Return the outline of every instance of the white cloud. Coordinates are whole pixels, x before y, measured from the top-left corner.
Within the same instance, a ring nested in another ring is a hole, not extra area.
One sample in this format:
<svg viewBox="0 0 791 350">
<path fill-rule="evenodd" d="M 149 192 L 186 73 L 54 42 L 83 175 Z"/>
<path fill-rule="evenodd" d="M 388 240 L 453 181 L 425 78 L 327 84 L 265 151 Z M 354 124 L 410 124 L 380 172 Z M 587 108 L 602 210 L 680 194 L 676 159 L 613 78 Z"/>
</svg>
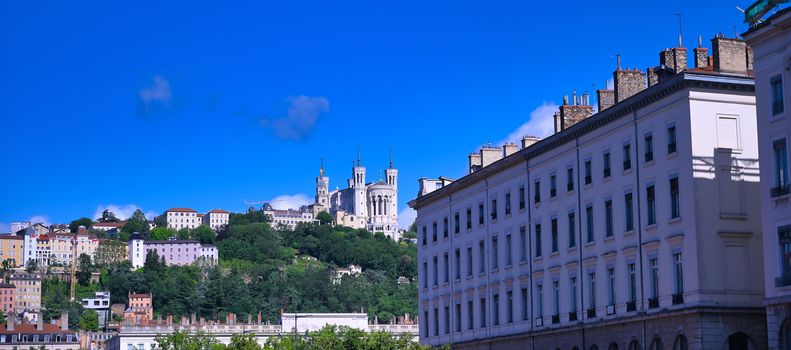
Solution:
<svg viewBox="0 0 791 350">
<path fill-rule="evenodd" d="M 152 85 L 144 88 L 139 91 L 139 95 L 140 101 L 144 110 L 147 111 L 152 104 L 159 103 L 167 105 L 171 97 L 171 91 L 169 81 L 160 75 L 154 76 Z"/>
<path fill-rule="evenodd" d="M 503 140 L 498 143 L 499 146 L 507 142 L 512 142 L 521 145 L 521 139 L 525 136 L 536 136 L 542 138 L 552 135 L 554 132 L 554 113 L 558 111 L 559 106 L 550 102 L 544 102 L 542 105 L 533 110 L 530 114 L 528 121 L 524 123 L 518 128 L 510 134 Z"/>
<path fill-rule="evenodd" d="M 401 229 L 408 229 L 411 224 L 415 221 L 417 214 L 415 210 L 406 206 L 399 214 L 398 217 L 398 224 Z"/>
<path fill-rule="evenodd" d="M 50 219 L 46 216 L 42 215 L 36 215 L 31 217 L 27 220 L 32 224 L 39 223 L 41 223 L 45 225 L 50 225 L 51 223 Z"/>
<path fill-rule="evenodd" d="M 108 210 L 114 213 L 117 218 L 121 220 L 129 219 L 137 209 L 141 209 L 137 205 L 133 204 L 122 205 L 112 204 L 108 204 L 106 205 L 99 205 L 96 209 L 93 214 L 90 218 L 95 220 L 101 217 L 104 210 Z M 152 220 L 158 215 L 152 211 L 144 212 L 145 215 L 148 220 Z"/>
<path fill-rule="evenodd" d="M 308 205 L 313 203 L 313 199 L 303 194 L 296 194 L 294 195 L 281 195 L 274 198 L 272 200 L 270 203 L 274 209 L 282 210 L 289 209 L 299 209 L 300 206 L 304 205 Z"/>
<path fill-rule="evenodd" d="M 329 111 L 329 101 L 324 97 L 297 96 L 289 99 L 290 103 L 288 110 L 287 116 L 271 120 L 264 118 L 258 121 L 262 127 L 271 127 L 276 137 L 280 139 L 298 141 L 302 141 L 311 135 L 320 115 Z"/>
</svg>

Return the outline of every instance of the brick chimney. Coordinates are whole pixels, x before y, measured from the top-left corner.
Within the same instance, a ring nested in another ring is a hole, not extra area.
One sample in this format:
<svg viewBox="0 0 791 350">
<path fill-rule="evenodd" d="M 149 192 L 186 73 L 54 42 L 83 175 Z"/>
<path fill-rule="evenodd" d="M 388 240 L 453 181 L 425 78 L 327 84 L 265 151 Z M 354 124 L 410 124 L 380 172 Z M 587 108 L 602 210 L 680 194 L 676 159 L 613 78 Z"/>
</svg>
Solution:
<svg viewBox="0 0 791 350">
<path fill-rule="evenodd" d="M 615 94 L 614 90 L 608 89 L 601 89 L 597 91 L 598 111 L 600 112 L 608 108 L 612 107 L 615 103 Z"/>
<path fill-rule="evenodd" d="M 673 71 L 676 73 L 680 72 L 687 68 L 687 48 L 677 47 L 679 48 L 674 48 L 666 49 L 660 52 L 660 64 Z"/>
<path fill-rule="evenodd" d="M 704 68 L 709 66 L 708 48 L 703 47 L 702 42 L 702 36 L 699 36 L 698 41 L 698 47 L 693 49 L 695 58 L 695 68 Z"/>
<path fill-rule="evenodd" d="M 616 104 L 636 94 L 645 89 L 645 76 L 643 72 L 637 69 L 630 69 L 622 70 L 620 68 L 613 73 L 614 77 L 615 96 L 614 100 Z"/>
<path fill-rule="evenodd" d="M 529 135 L 522 138 L 521 143 L 522 149 L 526 148 L 534 144 L 540 140 L 537 136 L 531 136 Z"/>
<path fill-rule="evenodd" d="M 555 116 L 555 131 L 556 133 L 569 127 L 587 118 L 593 114 L 593 108 L 589 104 L 589 96 L 587 92 L 579 96 L 578 97 L 575 90 L 570 104 L 566 95 L 563 100 L 563 105 L 560 106 L 559 111 Z"/>
<path fill-rule="evenodd" d="M 730 73 L 745 73 L 748 69 L 748 52 L 746 42 L 740 39 L 728 38 L 721 34 L 717 34 L 712 40 L 712 48 L 714 60 L 714 68 L 716 71 Z"/>
<path fill-rule="evenodd" d="M 69 329 L 69 316 L 68 312 L 65 311 L 61 313 L 61 330 L 66 331 L 70 330 Z"/>
<path fill-rule="evenodd" d="M 518 147 L 515 143 L 507 142 L 502 146 L 503 152 L 503 158 L 504 158 L 518 151 Z"/>
</svg>

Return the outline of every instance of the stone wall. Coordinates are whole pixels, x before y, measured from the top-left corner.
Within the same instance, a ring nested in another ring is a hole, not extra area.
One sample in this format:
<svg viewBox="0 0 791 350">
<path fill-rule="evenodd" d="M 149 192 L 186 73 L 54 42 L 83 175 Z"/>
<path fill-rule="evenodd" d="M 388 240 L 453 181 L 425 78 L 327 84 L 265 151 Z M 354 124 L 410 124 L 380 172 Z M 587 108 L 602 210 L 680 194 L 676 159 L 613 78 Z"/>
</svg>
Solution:
<svg viewBox="0 0 791 350">
<path fill-rule="evenodd" d="M 747 44 L 742 40 L 720 37 L 715 37 L 712 41 L 712 47 L 714 58 L 714 69 L 721 72 L 746 72 L 748 68 Z"/>
<path fill-rule="evenodd" d="M 614 90 L 597 90 L 598 111 L 600 112 L 608 108 L 613 106 L 615 103 L 615 95 Z"/>
<path fill-rule="evenodd" d="M 645 80 L 643 72 L 637 69 L 628 69 L 626 70 L 617 70 L 614 72 L 615 98 L 615 103 L 618 103 L 632 96 L 645 89 Z"/>
<path fill-rule="evenodd" d="M 695 61 L 695 67 L 698 68 L 703 68 L 708 67 L 708 48 L 699 47 L 692 50 L 694 51 Z"/>
</svg>

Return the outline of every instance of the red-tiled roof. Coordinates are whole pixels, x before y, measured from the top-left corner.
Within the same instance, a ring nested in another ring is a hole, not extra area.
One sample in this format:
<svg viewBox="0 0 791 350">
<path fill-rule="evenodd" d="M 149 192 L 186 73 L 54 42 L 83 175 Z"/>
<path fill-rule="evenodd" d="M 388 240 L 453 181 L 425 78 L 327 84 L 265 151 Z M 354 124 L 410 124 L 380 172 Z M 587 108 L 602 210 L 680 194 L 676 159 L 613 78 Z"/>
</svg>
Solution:
<svg viewBox="0 0 791 350">
<path fill-rule="evenodd" d="M 8 331 L 5 325 L 0 325 L 0 334 L 20 334 L 18 333 L 27 334 L 58 333 L 65 334 L 69 333 L 74 335 L 75 331 L 64 331 L 58 326 L 51 324 L 43 324 L 43 330 L 39 331 L 35 324 L 16 324 L 14 331 Z"/>
<path fill-rule="evenodd" d="M 197 212 L 193 209 L 189 208 L 171 208 L 167 210 L 165 211 L 167 212 Z"/>
<path fill-rule="evenodd" d="M 211 210 L 207 213 L 229 213 L 228 211 L 220 209 L 214 209 L 212 210 Z"/>
<path fill-rule="evenodd" d="M 92 227 L 107 227 L 116 228 L 124 226 L 126 223 L 126 221 L 120 221 L 118 222 L 106 222 L 104 223 L 98 222 L 92 225 Z"/>
<path fill-rule="evenodd" d="M 132 293 L 134 294 L 129 294 L 129 298 L 151 298 L 151 295 L 149 294 L 142 294 Z"/>
<path fill-rule="evenodd" d="M 5 235 L 0 235 L 0 240 L 23 240 L 24 238 L 23 236 Z"/>
</svg>

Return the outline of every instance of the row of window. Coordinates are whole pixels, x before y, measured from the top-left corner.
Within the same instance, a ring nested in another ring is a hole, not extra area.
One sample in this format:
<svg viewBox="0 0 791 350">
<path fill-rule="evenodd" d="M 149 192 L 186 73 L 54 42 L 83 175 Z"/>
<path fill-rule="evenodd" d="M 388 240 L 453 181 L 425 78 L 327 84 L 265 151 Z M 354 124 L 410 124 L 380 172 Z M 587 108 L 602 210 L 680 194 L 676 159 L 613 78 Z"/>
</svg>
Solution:
<svg viewBox="0 0 791 350">
<path fill-rule="evenodd" d="M 657 206 L 656 189 L 655 184 L 651 183 L 645 187 L 646 209 L 646 226 L 657 225 L 656 210 Z M 680 199 L 680 193 L 678 177 L 674 176 L 669 179 L 670 220 L 677 219 L 681 216 Z M 635 226 L 634 219 L 634 197 L 632 192 L 626 192 L 623 197 L 624 206 L 625 232 L 633 231 Z M 612 237 L 614 233 L 613 202 L 612 198 L 606 198 L 604 204 L 605 237 Z M 593 242 L 595 234 L 594 217 L 594 208 L 593 203 L 588 203 L 585 207 L 585 230 L 587 242 Z M 571 210 L 568 214 L 567 228 L 569 248 L 576 246 L 575 220 L 577 215 Z M 558 217 L 552 217 L 551 225 L 552 252 L 558 252 Z M 541 223 L 536 223 L 535 228 L 535 235 L 536 257 L 541 256 L 542 246 L 541 247 L 542 229 Z M 460 215 L 457 211 L 454 215 L 454 233 L 460 233 Z M 472 223 L 471 207 L 466 209 L 466 221 L 467 229 L 471 229 Z M 432 241 L 436 242 L 438 238 L 438 229 L 436 220 L 432 225 Z M 443 238 L 448 238 L 448 217 L 443 217 Z M 422 232 L 422 244 L 427 245 L 427 227 L 423 225 Z M 479 205 L 479 221 L 483 221 L 483 204 Z M 510 202 L 510 193 L 505 193 L 506 203 Z M 492 205 L 496 207 L 496 198 Z M 505 208 L 510 208 L 507 203 Z M 522 241 L 525 246 L 524 236 Z"/>
<path fill-rule="evenodd" d="M 774 160 L 773 158 L 774 166 L 773 172 L 774 178 L 774 185 L 771 190 L 771 197 L 778 197 L 791 193 L 791 187 L 789 184 L 789 172 L 787 144 L 786 139 L 784 138 L 773 141 L 772 145 Z"/>
</svg>

